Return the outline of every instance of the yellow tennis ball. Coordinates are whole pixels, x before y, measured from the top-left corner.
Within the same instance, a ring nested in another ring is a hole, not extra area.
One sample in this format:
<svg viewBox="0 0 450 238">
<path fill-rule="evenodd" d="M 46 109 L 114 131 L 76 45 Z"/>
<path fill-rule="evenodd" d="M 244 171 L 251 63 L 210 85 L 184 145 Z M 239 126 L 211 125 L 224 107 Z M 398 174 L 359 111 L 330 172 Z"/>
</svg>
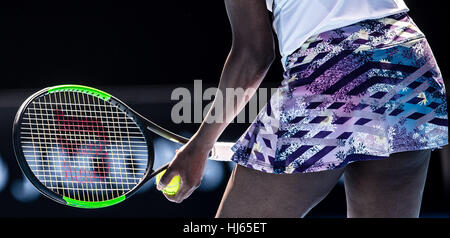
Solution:
<svg viewBox="0 0 450 238">
<path fill-rule="evenodd" d="M 164 188 L 162 192 L 168 195 L 173 196 L 178 192 L 180 186 L 181 178 L 177 175 L 175 176 L 174 176 L 168 185 Z M 156 175 L 156 184 L 158 184 L 161 178 L 166 171 L 167 170 L 163 170 L 163 171 Z"/>
</svg>

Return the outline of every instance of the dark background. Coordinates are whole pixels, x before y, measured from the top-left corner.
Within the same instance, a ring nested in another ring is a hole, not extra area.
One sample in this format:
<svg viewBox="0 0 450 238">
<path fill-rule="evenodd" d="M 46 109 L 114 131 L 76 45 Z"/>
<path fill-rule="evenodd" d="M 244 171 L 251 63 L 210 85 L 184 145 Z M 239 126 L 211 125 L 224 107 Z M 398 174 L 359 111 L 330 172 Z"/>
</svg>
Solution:
<svg viewBox="0 0 450 238">
<path fill-rule="evenodd" d="M 170 100 L 170 92 L 177 87 L 192 87 L 194 79 L 201 79 L 205 87 L 217 85 L 222 68 L 231 44 L 231 32 L 223 1 L 200 0 L 194 1 L 145 1 L 140 2 L 126 1 L 38 1 L 3 3 L 0 7 L 0 187 L 0 217 L 210 217 L 214 216 L 231 170 L 229 165 L 224 163 L 219 166 L 225 176 L 214 189 L 198 191 L 182 204 L 170 203 L 154 188 L 138 194 L 120 205 L 100 210 L 88 211 L 61 206 L 29 190 L 15 161 L 10 138 L 12 121 L 21 102 L 33 92 L 43 87 L 67 83 L 94 86 L 117 96 L 148 118 L 178 133 L 192 134 L 200 124 L 173 124 L 170 119 L 171 106 L 176 102 Z M 405 0 L 411 10 L 409 14 L 426 35 L 436 57 L 444 78 L 449 74 L 448 13 L 450 8 L 443 5 L 441 1 Z M 444 150 L 433 152 L 423 203 L 422 217 L 449 217 L 448 177 L 444 157 L 448 158 L 448 147 Z M 308 217 L 345 217 L 345 197 L 341 182 L 323 202 L 311 211 Z M 262 86 L 273 87 L 282 80 L 282 68 L 278 55 Z M 224 140 L 236 140 L 249 124 L 232 124 L 223 135 Z"/>
</svg>

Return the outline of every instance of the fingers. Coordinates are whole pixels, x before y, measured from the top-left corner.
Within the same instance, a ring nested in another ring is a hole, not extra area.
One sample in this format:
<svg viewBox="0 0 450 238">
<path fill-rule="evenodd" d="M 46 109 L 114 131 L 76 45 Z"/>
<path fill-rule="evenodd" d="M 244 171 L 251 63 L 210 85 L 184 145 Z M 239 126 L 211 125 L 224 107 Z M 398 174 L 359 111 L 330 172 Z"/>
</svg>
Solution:
<svg viewBox="0 0 450 238">
<path fill-rule="evenodd" d="M 172 195 L 166 194 L 163 191 L 163 194 L 168 200 L 173 202 L 180 203 L 185 199 L 189 197 L 200 185 L 202 179 L 202 175 L 206 162 L 206 157 L 208 152 L 193 150 L 186 149 L 186 147 L 181 147 L 176 153 L 175 157 L 169 165 L 165 173 L 161 176 L 160 181 L 157 186 L 158 190 L 163 190 L 171 181 L 174 176 L 179 176 L 181 181 L 179 188 L 176 194 Z"/>
<path fill-rule="evenodd" d="M 180 203 L 185 199 L 189 197 L 195 190 L 195 189 L 199 187 L 200 183 L 196 184 L 197 183 L 190 183 L 185 179 L 182 178 L 187 176 L 181 176 L 179 172 L 175 169 L 169 166 L 166 171 L 160 179 L 159 183 L 157 185 L 157 189 L 161 191 L 169 184 L 173 177 L 177 175 L 181 177 L 180 187 L 178 191 L 175 195 L 171 195 L 163 193 L 163 194 L 168 200 L 173 202 Z"/>
<path fill-rule="evenodd" d="M 183 177 L 179 176 L 181 177 L 181 182 L 179 191 L 174 195 L 173 196 L 166 194 L 163 193 L 164 195 L 169 201 L 177 203 L 180 203 L 191 195 L 199 186 L 199 184 L 191 185 L 185 182 L 184 183 Z"/>
<path fill-rule="evenodd" d="M 165 172 L 160 179 L 159 183 L 157 185 L 157 189 L 161 191 L 167 186 L 175 175 L 177 175 L 175 171 L 176 170 L 171 169 L 169 165 Z"/>
</svg>

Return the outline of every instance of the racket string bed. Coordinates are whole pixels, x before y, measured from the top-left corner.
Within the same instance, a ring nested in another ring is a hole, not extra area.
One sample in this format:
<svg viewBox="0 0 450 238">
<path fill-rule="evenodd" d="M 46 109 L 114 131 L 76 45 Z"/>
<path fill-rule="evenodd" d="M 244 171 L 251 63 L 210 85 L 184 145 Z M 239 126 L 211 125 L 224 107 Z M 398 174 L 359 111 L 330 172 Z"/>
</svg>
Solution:
<svg viewBox="0 0 450 238">
<path fill-rule="evenodd" d="M 148 166 L 148 154 L 147 143 L 141 130 L 127 114 L 119 108 L 100 98 L 84 93 L 73 91 L 62 91 L 46 94 L 32 101 L 24 113 L 21 128 L 21 143 L 25 158 L 32 171 L 41 183 L 52 191 L 65 197 L 81 201 L 93 202 L 110 200 L 121 196 L 136 186 L 144 175 Z"/>
</svg>

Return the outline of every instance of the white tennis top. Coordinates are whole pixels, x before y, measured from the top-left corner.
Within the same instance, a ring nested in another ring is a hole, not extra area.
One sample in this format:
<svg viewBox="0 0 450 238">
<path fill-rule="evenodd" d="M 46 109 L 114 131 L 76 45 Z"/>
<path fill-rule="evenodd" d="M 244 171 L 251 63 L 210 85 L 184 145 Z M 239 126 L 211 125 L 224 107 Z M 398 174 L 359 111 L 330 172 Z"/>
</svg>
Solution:
<svg viewBox="0 0 450 238">
<path fill-rule="evenodd" d="M 267 9 L 273 13 L 273 29 L 277 35 L 282 62 L 283 67 L 285 67 L 286 58 L 304 43 L 311 36 L 327 31 L 356 23 L 363 20 L 379 18 L 409 10 L 403 0 L 266 0 Z"/>
</svg>

